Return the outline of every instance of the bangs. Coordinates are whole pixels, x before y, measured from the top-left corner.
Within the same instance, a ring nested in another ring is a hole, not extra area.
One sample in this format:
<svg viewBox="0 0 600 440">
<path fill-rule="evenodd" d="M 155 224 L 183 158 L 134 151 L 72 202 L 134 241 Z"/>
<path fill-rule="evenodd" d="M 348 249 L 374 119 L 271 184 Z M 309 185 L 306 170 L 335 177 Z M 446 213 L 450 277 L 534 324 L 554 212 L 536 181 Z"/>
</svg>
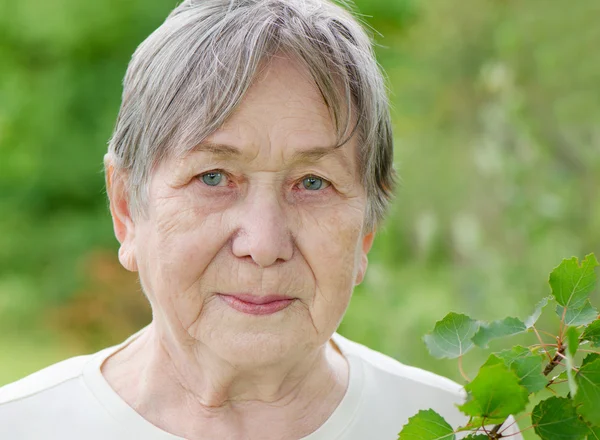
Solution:
<svg viewBox="0 0 600 440">
<path fill-rule="evenodd" d="M 274 56 L 289 56 L 305 65 L 329 110 L 337 135 L 337 145 L 342 145 L 355 134 L 359 136 L 359 163 L 367 191 L 374 184 L 366 177 L 368 165 L 382 162 L 370 156 L 381 146 L 389 161 L 391 151 L 391 137 L 382 140 L 382 133 L 392 133 L 383 126 L 390 123 L 385 87 L 371 48 L 371 41 L 358 22 L 346 11 L 334 4 L 317 0 L 288 1 L 274 0 L 188 0 L 175 9 L 163 24 L 140 45 L 132 57 L 124 82 L 123 103 L 109 148 L 114 154 L 118 167 L 129 171 L 129 189 L 134 202 L 146 200 L 145 185 L 152 170 L 167 157 L 184 155 L 222 126 L 235 110 L 261 71 Z M 383 140 L 389 145 L 377 145 Z"/>
</svg>

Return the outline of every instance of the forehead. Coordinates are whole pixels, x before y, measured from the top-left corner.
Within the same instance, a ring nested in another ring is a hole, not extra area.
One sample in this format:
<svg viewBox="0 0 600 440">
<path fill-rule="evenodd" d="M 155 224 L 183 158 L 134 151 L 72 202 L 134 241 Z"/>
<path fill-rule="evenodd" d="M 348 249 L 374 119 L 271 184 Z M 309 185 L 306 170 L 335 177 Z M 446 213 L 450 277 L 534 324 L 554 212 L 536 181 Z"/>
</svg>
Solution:
<svg viewBox="0 0 600 440">
<path fill-rule="evenodd" d="M 317 160 L 331 154 L 335 156 L 348 156 L 348 153 L 355 153 L 355 138 L 339 147 L 340 136 L 332 119 L 330 110 L 325 103 L 320 91 L 307 68 L 300 62 L 290 57 L 282 56 L 274 56 L 263 68 L 236 109 L 221 127 L 197 145 L 193 152 L 201 151 L 224 157 L 249 156 L 280 156 L 286 159 L 294 159 Z"/>
<path fill-rule="evenodd" d="M 319 90 L 306 67 L 292 58 L 283 56 L 274 56 L 263 68 L 243 98 L 237 109 L 219 130 L 243 136 L 260 134 L 246 131 L 262 129 L 273 137 L 280 136 L 290 141 L 300 138 L 316 141 L 324 146 L 336 143 L 337 135 L 329 110 L 324 101 Z"/>
</svg>

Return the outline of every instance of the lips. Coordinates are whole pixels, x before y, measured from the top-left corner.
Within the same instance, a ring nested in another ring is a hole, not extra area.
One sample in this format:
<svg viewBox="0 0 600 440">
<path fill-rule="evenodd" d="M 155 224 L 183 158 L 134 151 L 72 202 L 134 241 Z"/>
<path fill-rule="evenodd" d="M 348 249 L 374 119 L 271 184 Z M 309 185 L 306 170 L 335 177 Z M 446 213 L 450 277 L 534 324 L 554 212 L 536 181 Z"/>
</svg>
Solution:
<svg viewBox="0 0 600 440">
<path fill-rule="evenodd" d="M 225 294 L 219 294 L 219 297 L 231 307 L 240 312 L 251 315 L 270 315 L 278 312 L 288 307 L 288 306 L 296 299 L 279 295 L 258 296 L 249 294 L 237 294 L 233 295 Z"/>
</svg>

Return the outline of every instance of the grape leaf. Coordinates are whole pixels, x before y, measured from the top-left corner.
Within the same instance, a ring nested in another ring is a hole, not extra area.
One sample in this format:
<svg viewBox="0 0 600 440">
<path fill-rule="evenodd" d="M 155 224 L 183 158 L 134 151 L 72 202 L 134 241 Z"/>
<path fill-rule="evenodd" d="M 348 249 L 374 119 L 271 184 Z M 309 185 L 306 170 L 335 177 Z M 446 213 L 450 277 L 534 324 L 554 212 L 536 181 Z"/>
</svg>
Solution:
<svg viewBox="0 0 600 440">
<path fill-rule="evenodd" d="M 488 344 L 491 340 L 503 337 L 510 336 L 521 333 L 527 330 L 527 328 L 521 320 L 512 317 L 508 317 L 503 320 L 494 321 L 488 324 L 480 324 L 479 329 L 472 338 L 473 343 L 479 347 L 486 348 Z"/>
<path fill-rule="evenodd" d="M 584 331 L 582 335 L 582 339 L 590 341 L 591 344 L 595 346 L 600 346 L 600 320 L 597 320 L 589 325 Z"/>
<path fill-rule="evenodd" d="M 524 387 L 519 384 L 519 379 L 516 374 L 502 363 L 482 366 L 474 380 L 464 387 L 467 392 L 469 397 L 467 402 L 458 408 L 467 415 L 474 417 L 497 418 L 505 418 L 512 414 L 518 413 L 524 410 L 528 400 L 528 392 Z"/>
<path fill-rule="evenodd" d="M 588 433 L 588 427 L 578 416 L 575 409 L 572 404 L 570 399 L 561 397 L 551 397 L 538 403 L 534 408 L 531 417 L 535 432 L 542 440 L 579 440 L 584 438 Z"/>
<path fill-rule="evenodd" d="M 451 426 L 446 422 L 444 418 L 433 410 L 429 409 L 420 411 L 414 416 L 409 419 L 400 432 L 398 438 L 400 440 L 455 440 L 455 433 Z"/>
<path fill-rule="evenodd" d="M 600 425 L 600 359 L 594 357 L 594 360 L 583 363 L 575 377 L 578 387 L 578 391 L 573 400 L 577 407 L 577 412 L 588 422 L 595 425 Z"/>
<path fill-rule="evenodd" d="M 545 297 L 539 302 L 537 304 L 532 315 L 525 319 L 524 323 L 527 328 L 531 328 L 537 321 L 541 315 L 543 308 L 547 305 L 549 300 L 552 298 L 550 297 Z"/>
<path fill-rule="evenodd" d="M 583 307 L 574 309 L 575 308 L 567 308 L 565 313 L 565 308 L 557 304 L 556 311 L 557 315 L 562 319 L 564 312 L 564 321 L 566 325 L 571 326 L 575 326 L 586 325 L 597 319 L 598 315 L 598 311 L 593 307 L 589 301 L 586 301 Z"/>
<path fill-rule="evenodd" d="M 552 290 L 552 294 L 556 300 L 560 305 L 569 309 L 578 309 L 584 307 L 589 295 L 594 289 L 596 281 L 596 274 L 594 268 L 598 266 L 599 264 L 594 254 L 590 254 L 584 258 L 580 266 L 578 259 L 574 257 L 570 259 L 564 259 L 561 264 L 552 271 L 549 278 L 549 282 Z"/>
<path fill-rule="evenodd" d="M 466 315 L 454 313 L 450 313 L 436 324 L 433 331 L 429 334 L 425 335 L 424 340 L 431 355 L 437 358 L 455 358 L 462 355 L 472 348 L 473 344 L 471 339 L 479 327 L 479 323 Z"/>
<path fill-rule="evenodd" d="M 519 379 L 519 384 L 525 387 L 529 393 L 534 393 L 544 388 L 547 384 L 548 380 L 543 374 L 543 367 L 545 359 L 542 355 L 534 354 L 528 349 L 521 346 L 516 346 L 512 349 L 508 350 L 504 350 L 491 356 L 495 356 L 503 360 L 504 364 L 512 370 L 516 374 Z"/>
</svg>

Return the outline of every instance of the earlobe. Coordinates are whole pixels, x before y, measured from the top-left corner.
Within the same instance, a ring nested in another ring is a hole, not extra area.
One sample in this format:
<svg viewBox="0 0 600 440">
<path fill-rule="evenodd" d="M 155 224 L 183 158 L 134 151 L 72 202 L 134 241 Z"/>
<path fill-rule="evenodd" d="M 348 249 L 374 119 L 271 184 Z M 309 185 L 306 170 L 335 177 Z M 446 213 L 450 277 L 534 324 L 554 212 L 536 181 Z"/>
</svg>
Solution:
<svg viewBox="0 0 600 440">
<path fill-rule="evenodd" d="M 119 260 L 122 266 L 126 269 L 132 272 L 137 272 L 138 268 L 136 259 L 131 245 L 122 243 L 119 249 Z"/>
<path fill-rule="evenodd" d="M 137 271 L 137 262 L 135 257 L 134 242 L 135 225 L 130 214 L 128 197 L 126 189 L 126 177 L 115 168 L 111 155 L 107 154 L 104 159 L 106 178 L 106 184 L 115 235 L 121 246 L 119 250 L 119 260 L 125 269 L 132 271 Z"/>
</svg>

